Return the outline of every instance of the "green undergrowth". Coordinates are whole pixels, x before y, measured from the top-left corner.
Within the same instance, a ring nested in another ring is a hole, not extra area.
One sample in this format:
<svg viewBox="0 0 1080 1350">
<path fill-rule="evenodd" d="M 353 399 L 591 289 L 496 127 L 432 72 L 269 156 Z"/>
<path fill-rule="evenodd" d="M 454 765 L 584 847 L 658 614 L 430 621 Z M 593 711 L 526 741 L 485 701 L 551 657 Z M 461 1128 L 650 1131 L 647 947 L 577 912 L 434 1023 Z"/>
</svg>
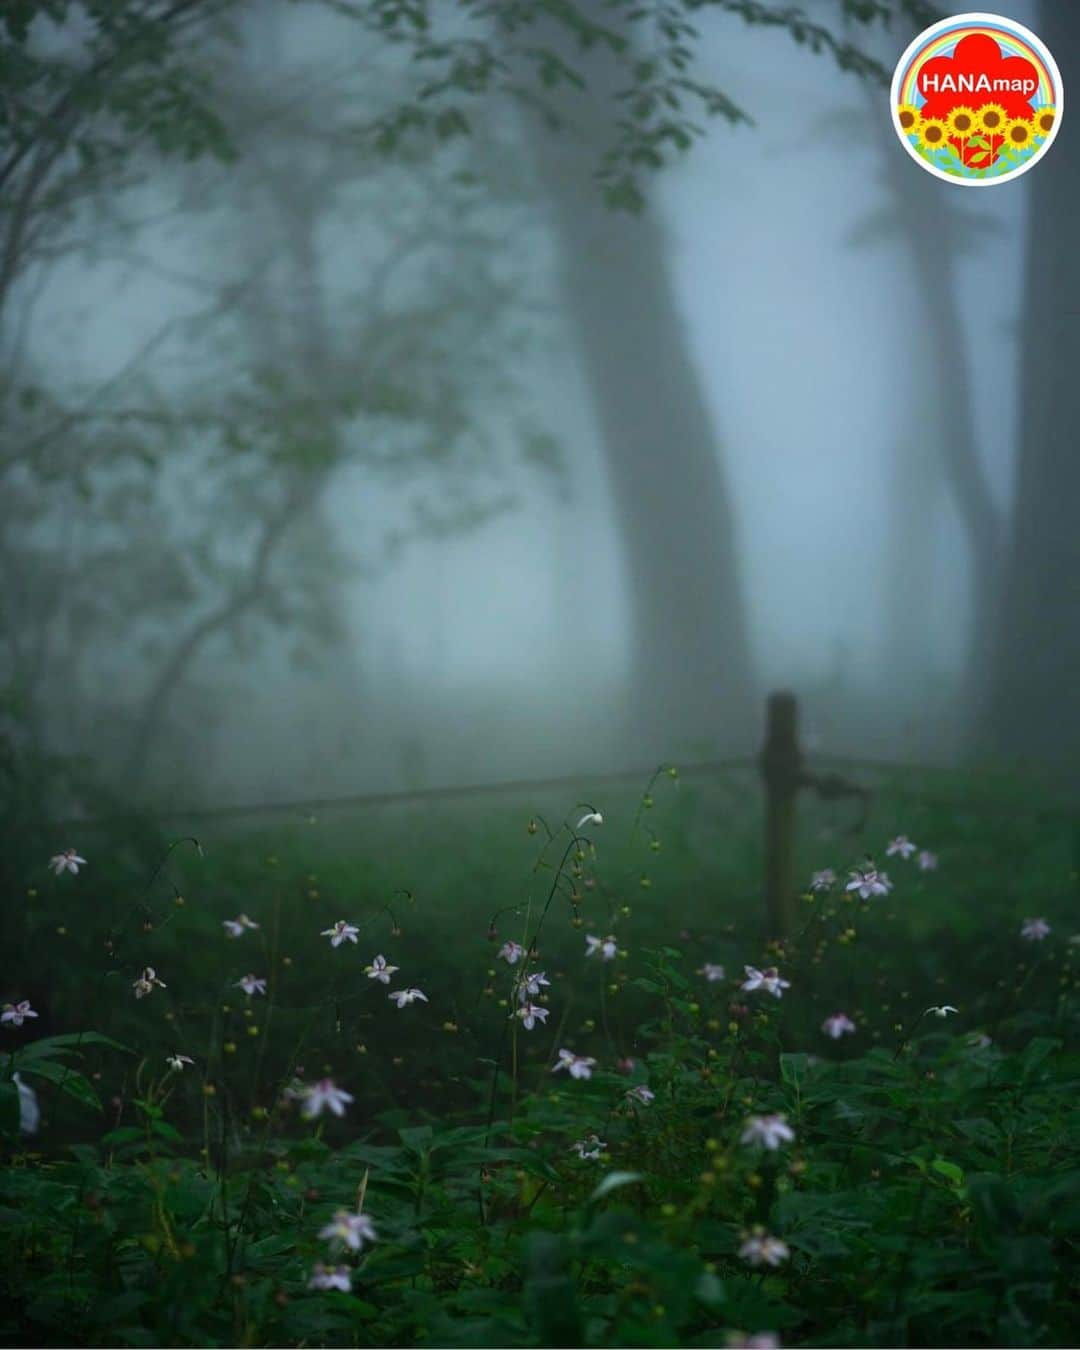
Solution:
<svg viewBox="0 0 1080 1350">
<path fill-rule="evenodd" d="M 665 770 L 644 791 L 595 786 L 581 803 L 503 798 L 171 830 L 145 823 L 26 845 L 5 911 L 4 1001 L 28 999 L 40 1017 L 3 1026 L 0 1342 L 10 1345 L 897 1346 L 1074 1345 L 1079 1328 L 1080 1088 L 1073 826 L 1010 782 L 905 776 L 880 780 L 864 820 L 852 803 L 804 803 L 796 864 L 800 894 L 788 942 L 769 942 L 762 909 L 759 804 L 749 775 L 684 782 Z M 870 853 L 893 889 L 863 901 L 844 886 Z M 885 853 L 889 839 L 904 832 L 936 856 L 936 868 Z M 792 1136 L 744 1143 L 749 1119 L 782 1115 Z M 326 1078 L 352 1099 L 312 1117 L 311 1085 Z M 22 1130 L 15 1074 L 35 1093 L 40 1125 Z M 47 857 L 70 846 L 88 859 L 77 875 L 51 873 Z M 776 968 L 788 987 L 743 990 L 748 967 Z M 356 1251 L 325 1230 L 368 1220 Z M 323 932 L 343 918 L 358 932 L 335 949 Z M 822 1024 L 842 1012 L 855 1030 L 833 1040 Z M 510 965 L 499 953 L 512 940 L 537 954 Z M 386 985 L 367 971 L 379 954 L 397 968 Z M 244 914 L 256 925 L 231 940 L 222 923 Z M 558 1068 L 563 1049 L 583 1061 L 580 1078 Z M 811 873 L 835 869 L 830 889 L 810 891 Z M 267 981 L 265 994 L 236 987 L 248 973 Z M 1020 935 L 1032 917 L 1050 925 L 1044 938 Z M 424 994 L 399 1008 L 388 994 L 409 988 Z M 538 1009 L 531 1030 L 514 1011 L 524 1001 Z M 310 1287 L 322 1271 L 349 1288 Z M 615 954 L 586 949 L 611 936 Z"/>
</svg>

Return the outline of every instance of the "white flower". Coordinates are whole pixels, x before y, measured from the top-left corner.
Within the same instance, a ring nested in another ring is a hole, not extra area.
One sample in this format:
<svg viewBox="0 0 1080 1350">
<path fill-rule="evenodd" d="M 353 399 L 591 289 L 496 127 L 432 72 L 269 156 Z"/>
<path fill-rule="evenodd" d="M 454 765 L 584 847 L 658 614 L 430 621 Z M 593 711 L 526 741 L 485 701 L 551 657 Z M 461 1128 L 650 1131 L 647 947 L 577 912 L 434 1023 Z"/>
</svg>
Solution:
<svg viewBox="0 0 1080 1350">
<path fill-rule="evenodd" d="M 267 982 L 265 978 L 259 978 L 249 973 L 236 983 L 234 987 L 238 987 L 242 988 L 246 995 L 251 996 L 257 992 L 264 995 L 266 994 Z"/>
<path fill-rule="evenodd" d="M 231 938 L 240 938 L 246 929 L 259 929 L 259 924 L 251 920 L 247 915 L 242 913 L 234 920 L 222 920 L 227 935 Z"/>
<path fill-rule="evenodd" d="M 418 999 L 428 1002 L 427 996 L 422 991 L 417 988 L 410 988 L 403 990 L 393 991 L 387 997 L 394 1001 L 399 1009 L 414 1002 Z"/>
<path fill-rule="evenodd" d="M 993 1043 L 991 1038 L 988 1034 L 981 1032 L 975 1032 L 968 1035 L 966 1043 L 972 1048 L 978 1050 L 984 1050 L 989 1048 Z"/>
<path fill-rule="evenodd" d="M 927 871 L 936 870 L 938 866 L 938 859 L 936 854 L 927 850 L 923 850 L 918 853 L 916 860 L 918 866 L 920 870 Z"/>
<path fill-rule="evenodd" d="M 618 949 L 614 937 L 610 935 L 603 939 L 589 935 L 586 939 L 586 957 L 590 957 L 599 952 L 603 961 L 609 961 L 615 958 Z"/>
<path fill-rule="evenodd" d="M 606 1148 L 606 1142 L 600 1140 L 596 1134 L 592 1133 L 582 1140 L 575 1141 L 570 1148 L 583 1160 L 598 1160 L 602 1150 Z"/>
<path fill-rule="evenodd" d="M 351 1094 L 337 1087 L 331 1079 L 326 1078 L 302 1089 L 304 1100 L 302 1111 L 303 1116 L 308 1119 L 317 1118 L 326 1107 L 336 1116 L 342 1117 L 346 1106 L 355 1100 Z"/>
<path fill-rule="evenodd" d="M 152 993 L 155 986 L 163 988 L 168 987 L 156 975 L 154 968 L 146 967 L 139 978 L 133 982 L 133 986 L 136 999 L 140 999 Z"/>
<path fill-rule="evenodd" d="M 346 939 L 355 945 L 358 941 L 358 928 L 342 919 L 336 922 L 332 928 L 321 931 L 320 935 L 330 937 L 332 947 L 338 948 Z"/>
<path fill-rule="evenodd" d="M 540 995 L 542 987 L 550 987 L 550 983 L 544 972 L 534 972 L 523 976 L 518 993 L 520 1001 L 525 1002 L 531 997 L 535 997 Z"/>
<path fill-rule="evenodd" d="M 925 1010 L 924 1015 L 933 1014 L 941 1018 L 946 1018 L 948 1015 L 957 1013 L 958 1009 L 952 1005 L 942 1005 L 940 1006 L 933 1006 Z"/>
<path fill-rule="evenodd" d="M 324 1290 L 335 1288 L 347 1293 L 351 1291 L 351 1277 L 348 1267 L 340 1265 L 332 1269 L 327 1268 L 323 1263 L 319 1262 L 313 1268 L 308 1284 L 309 1288 Z"/>
<path fill-rule="evenodd" d="M 893 856 L 898 855 L 906 861 L 916 852 L 917 846 L 904 835 L 900 835 L 891 840 L 886 849 L 886 856 Z"/>
<path fill-rule="evenodd" d="M 12 1076 L 18 1090 L 19 1102 L 19 1127 L 22 1132 L 28 1134 L 36 1134 L 40 1121 L 40 1113 L 37 1096 L 33 1088 L 23 1081 L 20 1074 L 16 1072 Z"/>
<path fill-rule="evenodd" d="M 846 1014 L 838 1012 L 827 1018 L 822 1025 L 822 1031 L 831 1038 L 835 1040 L 840 1038 L 845 1034 L 855 1033 L 857 1029 L 855 1024 Z"/>
<path fill-rule="evenodd" d="M 850 872 L 851 879 L 845 888 L 847 892 L 857 891 L 861 899 L 867 899 L 873 896 L 886 896 L 892 888 L 892 884 L 886 873 L 879 871 L 875 868 L 869 867 L 865 869 L 857 869 Z"/>
<path fill-rule="evenodd" d="M 82 857 L 72 848 L 50 858 L 49 866 L 57 876 L 66 871 L 77 875 L 80 866 L 86 865 L 86 859 Z"/>
<path fill-rule="evenodd" d="M 778 1149 L 781 1143 L 792 1143 L 795 1137 L 793 1130 L 786 1122 L 786 1116 L 781 1114 L 751 1116 L 746 1120 L 740 1142 L 745 1145 L 761 1144 L 766 1150 L 773 1151 Z"/>
<path fill-rule="evenodd" d="M 545 1023 L 550 1011 L 543 1007 L 535 1005 L 530 1002 L 525 1002 L 516 1011 L 516 1015 L 521 1019 L 524 1027 L 528 1030 L 533 1029 L 537 1021 Z"/>
<path fill-rule="evenodd" d="M 728 1350 L 780 1350 L 780 1340 L 774 1332 L 760 1332 L 748 1335 L 741 1332 L 730 1333 L 727 1340 Z"/>
<path fill-rule="evenodd" d="M 836 874 L 831 867 L 812 873 L 810 885 L 811 890 L 817 892 L 827 891 L 837 880 Z"/>
<path fill-rule="evenodd" d="M 517 963 L 525 954 L 525 948 L 513 940 L 507 940 L 502 946 L 498 952 L 497 957 L 505 960 L 508 964 L 513 965 Z"/>
<path fill-rule="evenodd" d="M 579 831 L 585 826 L 590 825 L 603 826 L 603 817 L 601 813 L 597 811 L 591 811 L 580 818 L 575 829 Z"/>
<path fill-rule="evenodd" d="M 193 1065 L 194 1061 L 191 1057 L 180 1054 L 175 1054 L 166 1057 L 167 1062 L 172 1069 L 178 1072 L 182 1071 L 184 1064 Z"/>
<path fill-rule="evenodd" d="M 1021 937 L 1029 941 L 1043 941 L 1052 931 L 1049 924 L 1043 918 L 1025 919 L 1021 929 Z"/>
<path fill-rule="evenodd" d="M 725 977 L 725 969 L 722 965 L 711 963 L 705 963 L 698 973 L 703 974 L 708 982 L 715 982 L 722 981 Z"/>
<path fill-rule="evenodd" d="M 399 970 L 397 966 L 388 964 L 385 957 L 379 953 L 374 959 L 372 963 L 364 968 L 368 978 L 380 981 L 385 985 L 389 985 L 391 976 Z"/>
<path fill-rule="evenodd" d="M 752 1266 L 766 1265 L 777 1267 L 790 1256 L 789 1247 L 782 1241 L 759 1230 L 755 1231 L 741 1246 L 738 1254 Z"/>
<path fill-rule="evenodd" d="M 782 990 L 790 987 L 790 982 L 781 978 L 776 967 L 769 967 L 763 971 L 747 964 L 744 968 L 747 978 L 740 987 L 745 991 L 752 991 L 762 988 L 778 999 L 782 997 Z"/>
<path fill-rule="evenodd" d="M 40 1015 L 33 1010 L 28 1000 L 23 1000 L 15 1004 L 3 1004 L 3 1010 L 0 1014 L 0 1023 L 6 1024 L 16 1027 L 21 1027 L 26 1018 L 36 1018 Z"/>
<path fill-rule="evenodd" d="M 647 1106 L 651 1104 L 655 1099 L 655 1093 L 645 1085 L 638 1085 L 626 1091 L 625 1097 L 628 1101 L 632 1101 Z"/>
<path fill-rule="evenodd" d="M 346 1247 L 359 1252 L 365 1240 L 373 1242 L 377 1240 L 376 1231 L 368 1215 L 361 1213 L 354 1214 L 340 1208 L 335 1213 L 331 1221 L 318 1233 L 321 1239 L 342 1243 Z"/>
<path fill-rule="evenodd" d="M 552 1073 L 565 1069 L 568 1070 L 571 1077 L 577 1079 L 587 1079 L 591 1078 L 593 1068 L 597 1062 L 594 1058 L 577 1056 L 565 1048 L 558 1051 L 558 1062 L 553 1066 Z"/>
</svg>

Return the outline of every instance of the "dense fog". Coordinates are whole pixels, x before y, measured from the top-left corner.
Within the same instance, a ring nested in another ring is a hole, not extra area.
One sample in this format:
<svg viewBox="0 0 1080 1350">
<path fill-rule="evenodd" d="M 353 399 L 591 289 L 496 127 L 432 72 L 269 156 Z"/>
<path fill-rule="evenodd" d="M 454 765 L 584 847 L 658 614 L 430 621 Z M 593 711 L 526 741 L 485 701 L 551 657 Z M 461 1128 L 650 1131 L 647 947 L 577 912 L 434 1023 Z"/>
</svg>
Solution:
<svg viewBox="0 0 1080 1350">
<path fill-rule="evenodd" d="M 7 187 L 1 215 L 9 250 L 0 314 L 4 367 L 0 685 L 10 734 L 42 752 L 89 756 L 118 793 L 158 804 L 273 801 L 702 760 L 755 752 L 766 692 L 788 687 L 800 695 L 807 748 L 832 755 L 930 762 L 1019 758 L 1057 770 L 1075 736 L 1075 550 L 1058 504 L 1028 506 L 1047 525 L 1064 591 L 1018 579 L 1017 498 L 1027 399 L 1046 400 L 1024 377 L 1025 334 L 1035 331 L 1027 258 L 1059 248 L 1049 203 L 1073 191 L 1068 128 L 1041 169 L 991 191 L 965 192 L 921 173 L 895 142 L 886 90 L 772 29 L 705 7 L 696 17 L 695 76 L 722 89 L 754 122 L 710 118 L 691 147 L 642 172 L 639 214 L 606 203 L 596 175 L 614 120 L 603 51 L 565 49 L 589 87 L 555 86 L 564 124 L 552 130 L 529 101 L 493 94 L 470 108 L 466 135 L 449 120 L 376 146 L 371 128 L 415 96 L 426 72 L 349 7 L 257 0 L 192 27 L 189 50 L 230 151 L 169 154 L 150 144 L 56 204 L 37 200 L 13 258 L 20 199 Z M 806 6 L 890 70 L 916 27 L 846 24 L 836 3 Z M 78 64 L 93 27 L 75 6 L 60 24 L 34 19 L 35 50 Z M 1015 3 L 1009 13 L 1059 45 L 1077 39 L 1073 7 Z M 1067 457 L 1066 408 L 1054 406 L 1043 425 Z M 473 31 L 447 4 L 447 33 Z"/>
</svg>

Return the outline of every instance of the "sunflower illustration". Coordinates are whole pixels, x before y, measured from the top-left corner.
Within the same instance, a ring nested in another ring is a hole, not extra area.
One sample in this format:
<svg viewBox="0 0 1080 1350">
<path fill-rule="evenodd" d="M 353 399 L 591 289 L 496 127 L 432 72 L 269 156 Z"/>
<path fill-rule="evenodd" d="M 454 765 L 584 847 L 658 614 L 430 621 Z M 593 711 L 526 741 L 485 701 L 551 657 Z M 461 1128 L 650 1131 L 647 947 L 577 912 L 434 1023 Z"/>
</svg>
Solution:
<svg viewBox="0 0 1080 1350">
<path fill-rule="evenodd" d="M 1044 137 L 1049 135 L 1056 121 L 1057 111 L 1053 105 L 1045 105 L 1037 110 L 1034 119 L 1035 134 Z"/>
<path fill-rule="evenodd" d="M 958 106 L 951 110 L 945 120 L 950 136 L 965 140 L 974 134 L 978 125 L 975 112 L 970 107 Z"/>
<path fill-rule="evenodd" d="M 1008 118 L 1005 110 L 1000 104 L 987 103 L 979 110 L 978 121 L 979 129 L 992 135 L 1001 135 Z"/>
<path fill-rule="evenodd" d="M 920 110 L 913 105 L 905 103 L 898 106 L 897 111 L 897 117 L 901 128 L 905 134 L 915 131 L 921 118 Z"/>
<path fill-rule="evenodd" d="M 918 127 L 918 143 L 920 148 L 932 151 L 937 150 L 947 145 L 949 133 L 945 121 L 935 118 L 929 118 L 921 121 Z"/>
<path fill-rule="evenodd" d="M 1006 144 L 1015 149 L 1021 149 L 1029 147 L 1032 143 L 1034 135 L 1034 129 L 1033 124 L 1030 120 L 1019 118 L 1008 121 L 1005 127 L 1004 134 Z"/>
</svg>

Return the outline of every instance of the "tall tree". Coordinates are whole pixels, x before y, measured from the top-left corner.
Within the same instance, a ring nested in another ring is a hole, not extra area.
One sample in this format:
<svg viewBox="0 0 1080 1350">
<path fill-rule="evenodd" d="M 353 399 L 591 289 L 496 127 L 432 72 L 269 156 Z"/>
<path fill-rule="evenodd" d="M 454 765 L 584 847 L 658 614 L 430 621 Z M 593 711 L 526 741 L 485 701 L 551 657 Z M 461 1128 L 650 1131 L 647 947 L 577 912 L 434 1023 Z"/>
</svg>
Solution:
<svg viewBox="0 0 1080 1350">
<path fill-rule="evenodd" d="M 621 76 L 606 43 L 595 39 L 584 52 L 574 50 L 560 33 L 545 31 L 544 43 L 562 46 L 584 80 L 590 96 L 565 98 L 572 135 L 554 135 L 535 117 L 526 123 L 559 246 L 565 306 L 577 336 L 602 442 L 627 577 L 632 638 L 630 711 L 636 743 L 654 754 L 679 753 L 698 743 L 713 746 L 738 741 L 748 724 L 753 686 L 744 603 L 739 588 L 735 526 L 718 440 L 675 291 L 666 232 L 655 206 L 644 214 L 612 213 L 596 193 L 595 168 L 614 136 Z M 589 0 L 578 9 L 599 28 L 607 18 L 602 0 Z"/>
<path fill-rule="evenodd" d="M 1080 258 L 1076 246 L 1076 222 L 1080 214 L 1080 125 L 1066 117 L 1047 158 L 1022 180 L 1029 194 L 1029 221 L 1020 368 L 1018 468 L 993 666 L 992 696 L 984 722 L 983 741 L 988 751 L 1046 766 L 1075 785 L 1080 784 L 1080 529 L 1076 520 L 1080 493 L 1080 458 L 1070 440 L 1073 429 L 1080 424 L 1080 341 L 1076 332 L 1080 305 Z M 1035 26 L 1066 76 L 1080 68 L 1080 6 L 1042 3 Z"/>
</svg>

